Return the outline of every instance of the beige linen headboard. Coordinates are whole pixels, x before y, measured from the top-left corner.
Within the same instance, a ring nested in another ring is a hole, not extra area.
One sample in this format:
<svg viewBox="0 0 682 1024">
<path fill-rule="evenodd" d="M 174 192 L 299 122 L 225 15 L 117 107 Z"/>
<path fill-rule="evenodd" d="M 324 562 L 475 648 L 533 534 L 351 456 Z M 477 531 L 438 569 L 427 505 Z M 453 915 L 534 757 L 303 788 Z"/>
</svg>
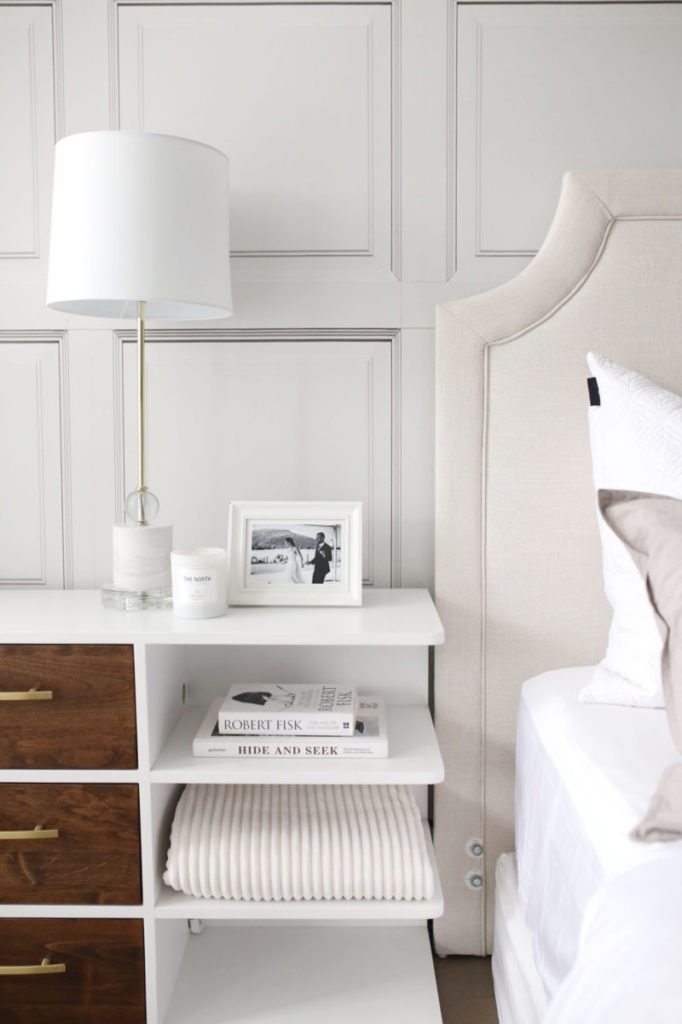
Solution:
<svg viewBox="0 0 682 1024">
<path fill-rule="evenodd" d="M 446 900 L 445 916 L 434 925 L 439 954 L 489 952 L 492 943 L 494 866 L 500 852 L 513 850 L 514 739 L 519 688 L 526 678 L 551 668 L 596 663 L 603 653 L 610 615 L 603 596 L 587 425 L 586 353 L 593 349 L 675 391 L 682 392 L 682 170 L 603 172 L 565 175 L 557 213 L 544 245 L 529 267 L 513 281 L 488 293 L 442 306 L 437 310 L 436 597 L 447 640 L 436 652 L 436 725 L 446 765 L 446 780 L 435 793 L 435 843 Z M 484 842 L 484 857 L 472 856 L 471 839 Z M 472 886 L 471 872 L 483 875 L 482 889 Z"/>
</svg>

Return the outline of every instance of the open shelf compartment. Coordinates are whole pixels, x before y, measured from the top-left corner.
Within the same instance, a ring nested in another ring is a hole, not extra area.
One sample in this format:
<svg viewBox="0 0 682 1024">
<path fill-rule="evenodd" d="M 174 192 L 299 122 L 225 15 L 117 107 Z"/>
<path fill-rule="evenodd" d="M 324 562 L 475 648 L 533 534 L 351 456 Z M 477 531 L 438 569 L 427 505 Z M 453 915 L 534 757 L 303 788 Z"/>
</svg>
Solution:
<svg viewBox="0 0 682 1024">
<path fill-rule="evenodd" d="M 417 785 L 438 783 L 444 778 L 444 767 L 428 708 L 421 706 L 390 706 L 386 708 L 389 745 L 389 758 L 319 759 L 298 759 L 193 757 L 192 741 L 206 713 L 206 707 L 186 709 L 153 766 L 151 774 L 152 781 L 171 783 L 222 783 L 256 784 L 263 783 L 294 784 L 394 784 Z"/>
<path fill-rule="evenodd" d="M 293 1024 L 350 1024 L 376 1024 L 380 1021 L 395 1024 L 440 1024 L 441 1020 L 430 945 L 426 928 L 391 926 L 363 927 L 341 927 L 306 925 L 236 926 L 230 928 L 208 925 L 200 935 L 188 935 L 173 989 L 168 981 L 169 998 L 162 1024 Z M 159 922 L 157 929 L 169 928 L 176 922 Z"/>
</svg>

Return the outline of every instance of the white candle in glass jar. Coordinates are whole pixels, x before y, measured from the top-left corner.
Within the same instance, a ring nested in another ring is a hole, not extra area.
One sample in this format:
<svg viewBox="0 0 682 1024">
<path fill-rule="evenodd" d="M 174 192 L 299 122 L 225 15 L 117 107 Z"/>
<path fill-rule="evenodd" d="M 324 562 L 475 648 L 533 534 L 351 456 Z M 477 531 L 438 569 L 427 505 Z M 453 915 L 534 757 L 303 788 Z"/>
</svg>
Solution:
<svg viewBox="0 0 682 1024">
<path fill-rule="evenodd" d="M 224 548 L 203 548 L 175 550 L 171 552 L 173 603 L 174 614 L 179 617 L 190 618 L 206 618 L 222 616 L 226 613 L 226 552 Z"/>
</svg>

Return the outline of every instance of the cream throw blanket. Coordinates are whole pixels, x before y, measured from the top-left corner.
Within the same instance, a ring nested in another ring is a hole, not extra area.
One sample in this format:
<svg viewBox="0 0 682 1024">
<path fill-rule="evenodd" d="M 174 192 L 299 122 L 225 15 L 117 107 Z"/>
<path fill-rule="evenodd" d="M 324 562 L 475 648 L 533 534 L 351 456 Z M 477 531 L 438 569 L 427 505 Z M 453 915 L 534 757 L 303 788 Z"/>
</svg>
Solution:
<svg viewBox="0 0 682 1024">
<path fill-rule="evenodd" d="M 180 799 L 174 817 L 164 883 L 194 897 L 253 900 L 428 899 L 433 896 L 434 880 L 418 809 L 410 789 L 400 786 L 187 785 Z"/>
</svg>

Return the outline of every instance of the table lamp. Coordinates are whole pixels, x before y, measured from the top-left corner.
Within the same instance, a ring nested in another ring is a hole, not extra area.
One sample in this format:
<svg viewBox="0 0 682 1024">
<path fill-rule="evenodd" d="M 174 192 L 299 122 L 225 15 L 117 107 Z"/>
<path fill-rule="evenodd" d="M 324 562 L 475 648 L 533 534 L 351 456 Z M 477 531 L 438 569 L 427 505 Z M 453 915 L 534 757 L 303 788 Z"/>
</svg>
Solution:
<svg viewBox="0 0 682 1024">
<path fill-rule="evenodd" d="M 72 314 L 137 319 L 138 486 L 126 497 L 125 510 L 128 522 L 113 527 L 113 583 L 102 587 L 103 604 L 127 610 L 164 606 L 171 599 L 170 560 L 172 526 L 152 525 L 159 511 L 159 500 L 147 487 L 145 451 L 145 319 L 187 320 L 221 318 L 232 314 L 229 260 L 228 159 L 222 152 L 203 144 L 178 137 L 134 131 L 95 131 L 66 137 L 56 144 L 47 298 L 47 306 Z"/>
</svg>

